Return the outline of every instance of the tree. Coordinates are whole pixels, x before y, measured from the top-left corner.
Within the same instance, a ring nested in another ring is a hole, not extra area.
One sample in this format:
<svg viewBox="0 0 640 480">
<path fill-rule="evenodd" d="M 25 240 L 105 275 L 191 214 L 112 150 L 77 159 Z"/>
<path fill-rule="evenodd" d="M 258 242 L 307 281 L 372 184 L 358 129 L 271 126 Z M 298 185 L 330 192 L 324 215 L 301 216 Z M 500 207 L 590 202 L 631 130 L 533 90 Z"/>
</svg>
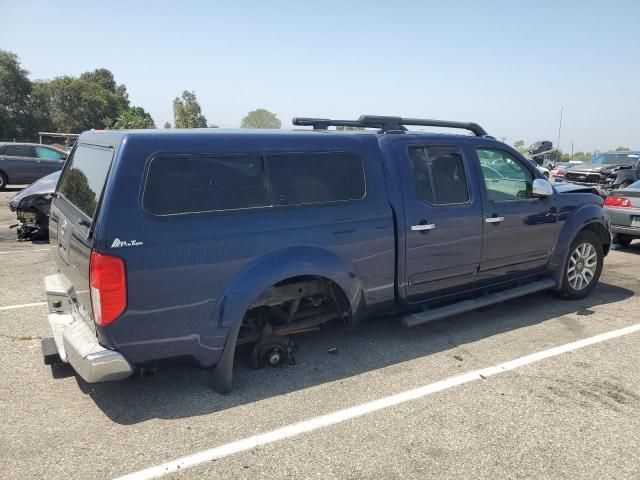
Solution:
<svg viewBox="0 0 640 480">
<path fill-rule="evenodd" d="M 522 140 L 517 140 L 513 145 L 515 149 L 519 151 L 521 153 L 527 153 L 527 149 L 525 146 L 525 142 Z"/>
<path fill-rule="evenodd" d="M 194 92 L 184 91 L 181 96 L 181 98 L 177 97 L 173 100 L 174 120 L 174 124 L 175 128 L 203 128 L 207 127 L 207 123 L 206 118 L 202 115 L 200 105 L 197 100 L 196 96 Z"/>
<path fill-rule="evenodd" d="M 29 117 L 28 115 L 29 124 L 27 137 L 34 137 L 40 131 L 48 131 L 55 130 L 52 121 L 50 113 L 50 103 L 48 82 L 44 81 L 36 81 L 32 83 L 32 90 L 29 105 Z"/>
<path fill-rule="evenodd" d="M 619 147 L 616 147 L 615 151 L 629 151 L 631 150 L 627 147 L 621 146 L 617 146 Z"/>
<path fill-rule="evenodd" d="M 155 128 L 155 124 L 150 114 L 141 107 L 134 106 L 120 114 L 116 121 L 111 128 L 118 129 L 150 129 Z"/>
<path fill-rule="evenodd" d="M 94 70 L 93 72 L 85 72 L 80 75 L 80 79 L 92 82 L 112 92 L 116 92 L 117 85 L 114 78 L 113 74 L 109 70 L 102 68 Z"/>
<path fill-rule="evenodd" d="M 46 89 L 52 126 L 54 130 L 73 133 L 78 133 L 91 129 L 102 129 L 110 126 L 125 112 L 129 109 L 129 102 L 125 85 L 116 85 L 112 73 L 105 69 L 99 69 L 93 72 L 85 72 L 78 78 L 68 76 L 58 77 L 48 83 Z"/>
<path fill-rule="evenodd" d="M 120 128 L 154 128 L 153 120 L 148 113 L 139 107 L 130 107 L 127 90 L 124 84 L 117 84 L 113 75 L 108 69 L 102 68 L 82 73 L 79 78 L 68 76 L 57 77 L 50 81 L 41 81 L 31 82 L 25 69 L 21 68 L 18 58 L 15 54 L 0 50 L 0 138 L 32 138 L 41 130 L 76 133 L 93 128 L 98 129 L 110 127 L 118 124 Z"/>
<path fill-rule="evenodd" d="M 164 128 L 166 129 L 170 129 L 171 127 L 171 123 L 169 122 L 165 122 L 164 124 Z"/>
<path fill-rule="evenodd" d="M 22 68 L 17 55 L 0 49 L 0 138 L 24 137 L 29 135 L 28 129 L 29 121 L 29 105 L 32 86 L 28 76 L 28 71 Z"/>
<path fill-rule="evenodd" d="M 281 122 L 275 114 L 264 109 L 257 109 L 250 112 L 242 119 L 241 126 L 243 128 L 268 128 L 277 129 L 281 128 Z"/>
</svg>

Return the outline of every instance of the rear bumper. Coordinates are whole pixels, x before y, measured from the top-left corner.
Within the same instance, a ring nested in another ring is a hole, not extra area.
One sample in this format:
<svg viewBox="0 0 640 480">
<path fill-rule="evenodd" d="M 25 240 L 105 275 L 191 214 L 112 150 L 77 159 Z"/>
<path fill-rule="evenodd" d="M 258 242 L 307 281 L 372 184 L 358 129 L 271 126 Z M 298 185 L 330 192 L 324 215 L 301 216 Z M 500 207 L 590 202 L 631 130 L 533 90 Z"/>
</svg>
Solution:
<svg viewBox="0 0 640 480">
<path fill-rule="evenodd" d="M 71 364 L 75 371 L 87 382 L 91 383 L 122 379 L 130 376 L 134 370 L 121 353 L 105 348 L 99 344 L 95 332 L 76 310 L 71 301 L 73 288 L 62 274 L 55 274 L 45 277 L 45 288 L 50 312 L 48 319 L 58 353 L 63 362 Z"/>
<path fill-rule="evenodd" d="M 640 238 L 640 228 L 636 227 L 625 226 L 619 225 L 613 225 L 612 224 L 611 229 L 614 234 L 623 234 L 632 236 Z"/>
</svg>

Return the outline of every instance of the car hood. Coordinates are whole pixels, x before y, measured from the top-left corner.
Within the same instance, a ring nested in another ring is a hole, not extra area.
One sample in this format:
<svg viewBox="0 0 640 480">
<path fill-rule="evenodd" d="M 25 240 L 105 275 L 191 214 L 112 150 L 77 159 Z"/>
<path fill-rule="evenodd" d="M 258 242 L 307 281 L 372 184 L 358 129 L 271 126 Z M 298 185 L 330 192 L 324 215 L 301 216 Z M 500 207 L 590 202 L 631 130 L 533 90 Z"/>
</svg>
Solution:
<svg viewBox="0 0 640 480">
<path fill-rule="evenodd" d="M 555 190 L 559 193 L 592 193 L 600 196 L 600 193 L 597 188 L 589 186 L 582 185 L 570 183 L 564 183 L 560 184 L 554 185 Z"/>
<path fill-rule="evenodd" d="M 60 171 L 57 171 L 38 180 L 18 193 L 10 200 L 9 205 L 14 209 L 18 208 L 20 202 L 24 199 L 31 196 L 52 194 L 54 192 L 60 176 Z"/>
</svg>

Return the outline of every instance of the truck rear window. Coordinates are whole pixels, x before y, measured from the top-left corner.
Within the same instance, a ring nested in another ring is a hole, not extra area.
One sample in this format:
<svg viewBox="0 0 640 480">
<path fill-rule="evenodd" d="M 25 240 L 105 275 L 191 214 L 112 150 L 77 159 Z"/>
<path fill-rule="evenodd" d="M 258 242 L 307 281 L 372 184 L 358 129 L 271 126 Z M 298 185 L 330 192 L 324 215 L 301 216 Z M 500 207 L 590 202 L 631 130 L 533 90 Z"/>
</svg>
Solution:
<svg viewBox="0 0 640 480">
<path fill-rule="evenodd" d="M 293 154 L 249 155 L 219 155 L 208 156 L 186 155 L 163 155 L 156 157 L 150 162 L 143 197 L 144 208 L 148 213 L 159 216 L 277 206 L 316 204 L 362 199 L 365 194 L 365 181 L 362 160 L 356 155 L 345 153 L 297 153 Z"/>
<path fill-rule="evenodd" d="M 79 144 L 64 171 L 58 187 L 58 193 L 89 217 L 94 218 L 100 196 L 104 186 L 113 156 L 113 149 Z"/>
<path fill-rule="evenodd" d="M 162 156 L 154 158 L 150 164 L 144 192 L 144 208 L 153 215 L 169 215 L 213 211 L 242 209 L 266 206 L 270 205 L 262 160 L 260 156 L 249 156 L 229 155 L 227 156 Z"/>
<path fill-rule="evenodd" d="M 296 205 L 326 203 L 362 199 L 365 195 L 365 180 L 363 170 L 362 160 L 356 155 L 347 153 L 318 153 L 312 154 L 295 154 L 271 155 L 267 157 L 269 173 L 274 199 L 276 205 Z"/>
</svg>

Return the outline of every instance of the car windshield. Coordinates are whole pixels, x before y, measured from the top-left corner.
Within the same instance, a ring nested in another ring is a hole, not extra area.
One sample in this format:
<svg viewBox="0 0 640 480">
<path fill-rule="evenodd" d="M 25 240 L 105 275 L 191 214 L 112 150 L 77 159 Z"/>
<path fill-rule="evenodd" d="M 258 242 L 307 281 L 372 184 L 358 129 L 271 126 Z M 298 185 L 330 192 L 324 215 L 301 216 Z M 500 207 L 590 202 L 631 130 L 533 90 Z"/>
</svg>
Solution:
<svg viewBox="0 0 640 480">
<path fill-rule="evenodd" d="M 598 154 L 593 157 L 592 162 L 594 164 L 604 164 L 627 165 L 633 165 L 640 157 L 638 154 L 624 153 L 626 154 Z"/>
</svg>

